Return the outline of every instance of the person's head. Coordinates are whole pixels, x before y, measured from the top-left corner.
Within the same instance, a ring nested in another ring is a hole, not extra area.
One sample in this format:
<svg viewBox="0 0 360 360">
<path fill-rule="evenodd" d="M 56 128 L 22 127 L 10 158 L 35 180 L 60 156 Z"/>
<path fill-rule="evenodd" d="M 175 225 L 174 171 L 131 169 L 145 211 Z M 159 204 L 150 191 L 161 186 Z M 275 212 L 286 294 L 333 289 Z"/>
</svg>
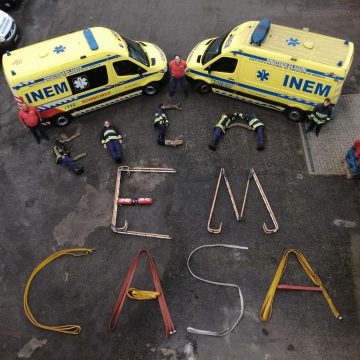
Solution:
<svg viewBox="0 0 360 360">
<path fill-rule="evenodd" d="M 181 59 L 179 55 L 175 55 L 174 59 L 175 59 L 176 64 L 179 65 Z"/>
<path fill-rule="evenodd" d="M 61 147 L 63 144 L 63 142 L 59 139 L 58 138 L 55 142 L 55 145 L 59 147 Z"/>
<path fill-rule="evenodd" d="M 104 122 L 104 127 L 108 128 L 110 126 L 110 122 L 107 120 L 105 121 Z"/>
<path fill-rule="evenodd" d="M 21 103 L 21 109 L 25 111 L 28 111 L 28 107 L 26 103 Z"/>
<path fill-rule="evenodd" d="M 166 104 L 162 103 L 157 106 L 161 109 L 165 109 L 165 105 Z"/>
<path fill-rule="evenodd" d="M 330 105 L 331 101 L 329 98 L 325 98 L 324 101 L 323 105 L 326 107 Z"/>
</svg>

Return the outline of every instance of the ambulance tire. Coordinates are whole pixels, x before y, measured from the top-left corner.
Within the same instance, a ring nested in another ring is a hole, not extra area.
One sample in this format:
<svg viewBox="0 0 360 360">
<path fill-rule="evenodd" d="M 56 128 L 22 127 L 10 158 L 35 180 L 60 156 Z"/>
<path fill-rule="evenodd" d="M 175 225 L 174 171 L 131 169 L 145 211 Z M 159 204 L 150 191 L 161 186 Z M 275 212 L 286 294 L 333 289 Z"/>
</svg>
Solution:
<svg viewBox="0 0 360 360">
<path fill-rule="evenodd" d="M 197 81 L 195 87 L 198 93 L 203 94 L 207 94 L 211 92 L 212 90 L 210 85 L 203 81 Z"/>
<path fill-rule="evenodd" d="M 52 121 L 55 126 L 60 127 L 64 127 L 70 124 L 71 120 L 72 120 L 72 116 L 71 115 L 66 113 L 63 113 L 55 117 Z"/>
<path fill-rule="evenodd" d="M 301 109 L 295 108 L 288 108 L 286 111 L 286 113 L 287 119 L 293 122 L 297 123 L 301 121 L 304 117 L 304 113 Z"/>
<path fill-rule="evenodd" d="M 143 94 L 148 95 L 146 96 L 151 96 L 157 94 L 159 92 L 160 88 L 159 84 L 156 82 L 152 82 L 148 84 L 143 88 Z"/>
</svg>

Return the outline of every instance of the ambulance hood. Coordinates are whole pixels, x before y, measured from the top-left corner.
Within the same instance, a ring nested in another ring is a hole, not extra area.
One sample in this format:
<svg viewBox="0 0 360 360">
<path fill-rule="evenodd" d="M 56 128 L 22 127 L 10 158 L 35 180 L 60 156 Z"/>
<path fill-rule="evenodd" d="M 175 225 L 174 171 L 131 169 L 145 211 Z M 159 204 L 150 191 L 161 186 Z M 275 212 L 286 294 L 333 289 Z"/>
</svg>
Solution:
<svg viewBox="0 0 360 360">
<path fill-rule="evenodd" d="M 12 17 L 8 15 L 8 14 L 1 10 L 0 11 L 0 41 L 6 38 L 10 31 L 13 21 Z"/>
</svg>

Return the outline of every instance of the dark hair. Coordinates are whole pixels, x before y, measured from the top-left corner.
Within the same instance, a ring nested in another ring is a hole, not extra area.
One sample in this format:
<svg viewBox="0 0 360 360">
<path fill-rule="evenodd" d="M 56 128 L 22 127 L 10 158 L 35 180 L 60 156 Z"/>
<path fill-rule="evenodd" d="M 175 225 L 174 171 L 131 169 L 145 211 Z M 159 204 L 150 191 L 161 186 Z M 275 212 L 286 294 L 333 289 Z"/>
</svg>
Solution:
<svg viewBox="0 0 360 360">
<path fill-rule="evenodd" d="M 330 97 L 329 99 L 328 97 L 324 99 L 324 103 L 325 101 L 331 103 Z"/>
</svg>

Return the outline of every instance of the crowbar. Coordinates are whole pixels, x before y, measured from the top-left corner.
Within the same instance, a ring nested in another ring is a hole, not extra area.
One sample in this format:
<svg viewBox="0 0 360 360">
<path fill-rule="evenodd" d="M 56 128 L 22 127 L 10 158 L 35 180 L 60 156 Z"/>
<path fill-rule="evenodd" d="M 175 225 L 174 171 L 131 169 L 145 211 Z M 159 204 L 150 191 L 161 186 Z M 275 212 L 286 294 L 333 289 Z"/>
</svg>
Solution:
<svg viewBox="0 0 360 360">
<path fill-rule="evenodd" d="M 212 219 L 213 213 L 217 199 L 219 187 L 220 187 L 221 178 L 223 177 L 226 184 L 229 195 L 235 214 L 237 221 L 240 221 L 240 219 L 236 204 L 234 198 L 231 188 L 230 183 L 225 173 L 225 169 L 221 167 L 220 172 L 218 178 L 216 187 L 212 204 L 208 220 L 207 229 L 210 233 L 218 234 L 221 233 L 222 229 L 222 222 L 220 222 L 220 226 L 216 228 L 214 228 L 210 226 Z"/>
<path fill-rule="evenodd" d="M 271 234 L 277 232 L 279 228 L 279 226 L 276 219 L 273 211 L 267 198 L 258 178 L 256 174 L 254 168 L 250 169 L 250 170 L 246 186 L 243 202 L 240 216 L 240 220 L 242 219 L 244 212 L 246 202 L 248 193 L 250 178 L 253 177 L 260 193 L 267 209 L 271 218 L 273 222 L 274 227 L 271 229 L 268 228 L 265 222 L 263 224 L 263 229 L 266 234 Z"/>
</svg>

